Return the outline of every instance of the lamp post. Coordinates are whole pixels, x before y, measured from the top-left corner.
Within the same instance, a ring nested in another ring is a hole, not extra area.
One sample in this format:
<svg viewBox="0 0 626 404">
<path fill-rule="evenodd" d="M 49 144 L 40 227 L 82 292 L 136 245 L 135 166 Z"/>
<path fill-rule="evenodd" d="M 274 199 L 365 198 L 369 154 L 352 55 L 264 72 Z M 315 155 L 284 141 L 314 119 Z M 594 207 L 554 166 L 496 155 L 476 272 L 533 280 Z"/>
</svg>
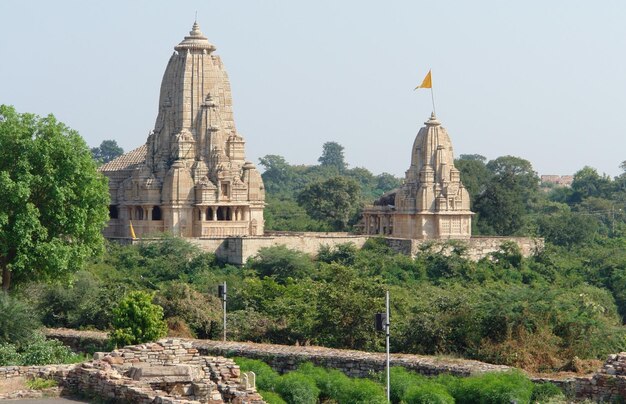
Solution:
<svg viewBox="0 0 626 404">
<path fill-rule="evenodd" d="M 386 291 L 386 309 L 385 313 L 376 313 L 375 318 L 375 326 L 377 331 L 385 331 L 386 339 L 386 387 L 387 401 L 390 402 L 390 318 L 389 295 L 389 291 Z"/>
<path fill-rule="evenodd" d="M 218 285 L 218 297 L 222 298 L 223 308 L 223 341 L 226 341 L 226 334 L 227 330 L 226 321 L 226 315 L 227 293 L 227 288 L 226 281 L 224 281 L 222 285 Z"/>
</svg>

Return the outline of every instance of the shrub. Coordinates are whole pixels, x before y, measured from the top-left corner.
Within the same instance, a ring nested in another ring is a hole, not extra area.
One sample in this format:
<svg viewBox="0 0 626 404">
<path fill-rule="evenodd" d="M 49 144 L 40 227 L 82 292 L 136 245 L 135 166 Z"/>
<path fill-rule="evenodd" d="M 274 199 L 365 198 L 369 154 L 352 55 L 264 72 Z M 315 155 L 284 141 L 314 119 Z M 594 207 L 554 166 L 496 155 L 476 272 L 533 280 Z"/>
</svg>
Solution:
<svg viewBox="0 0 626 404">
<path fill-rule="evenodd" d="M 7 343 L 0 343 L 0 366 L 12 366 L 21 364 L 21 357 L 17 351 L 15 345 Z"/>
<path fill-rule="evenodd" d="M 274 392 L 280 377 L 278 373 L 271 368 L 268 364 L 260 360 L 251 359 L 239 357 L 235 357 L 234 359 L 238 366 L 239 365 L 242 372 L 253 371 L 256 376 L 256 385 L 259 390 L 269 391 Z M 264 399 L 265 395 L 263 395 Z"/>
<path fill-rule="evenodd" d="M 404 394 L 403 401 L 408 404 L 455 404 L 455 399 L 450 394 L 445 387 L 434 382 L 426 382 L 426 383 L 410 386 Z"/>
<path fill-rule="evenodd" d="M 517 371 L 497 373 L 499 372 L 489 373 L 478 376 L 473 376 L 463 379 L 453 388 L 451 392 L 457 403 L 462 404 L 482 403 L 487 404 L 497 404 L 513 402 L 524 403 L 529 403 L 533 390 L 533 384 L 525 375 Z"/>
<path fill-rule="evenodd" d="M 357 252 L 358 251 L 356 247 L 353 243 L 343 243 L 345 244 L 340 244 L 334 247 L 323 245 L 319 248 L 318 253 L 317 260 L 323 262 L 329 263 L 336 262 L 343 265 L 352 265 L 354 264 Z"/>
<path fill-rule="evenodd" d="M 18 349 L 30 339 L 33 333 L 40 325 L 37 319 L 33 313 L 33 309 L 25 303 L 10 295 L 6 292 L 0 290 L 0 343 L 14 344 Z"/>
<path fill-rule="evenodd" d="M 48 364 L 77 363 L 83 361 L 85 357 L 74 353 L 66 346 L 59 341 L 54 339 L 46 339 L 43 335 L 37 332 L 29 344 L 24 347 L 23 351 L 20 352 L 22 365 L 44 365 Z"/>
<path fill-rule="evenodd" d="M 409 371 L 403 367 L 392 367 L 390 370 L 390 398 L 392 402 L 399 403 L 404 398 L 405 394 L 410 387 L 417 384 L 421 384 L 423 381 L 423 376 L 417 374 Z M 384 372 L 380 374 L 380 383 L 386 383 L 386 375 Z"/>
<path fill-rule="evenodd" d="M 32 390 L 40 390 L 57 386 L 58 384 L 55 380 L 36 377 L 37 378 L 27 380 L 25 383 L 28 388 Z"/>
<path fill-rule="evenodd" d="M 308 404 L 316 404 L 320 393 L 320 389 L 316 385 L 315 381 L 311 378 L 301 373 L 295 372 L 291 372 L 280 377 L 277 386 L 277 391 L 285 401 L 289 403 Z"/>
<path fill-rule="evenodd" d="M 348 379 L 349 383 L 342 384 L 343 389 L 340 389 L 337 398 L 337 403 L 354 404 L 362 403 L 375 404 L 382 404 L 387 403 L 386 396 L 384 389 L 381 385 L 371 380 L 354 378 L 356 379 Z"/>
<path fill-rule="evenodd" d="M 537 402 L 542 403 L 547 401 L 551 399 L 564 397 L 562 390 L 557 386 L 551 383 L 547 382 L 545 383 L 536 383 L 533 388 L 531 399 L 533 403 Z"/>
<path fill-rule="evenodd" d="M 320 401 L 332 400 L 338 403 L 346 404 L 357 403 L 386 403 L 386 396 L 381 385 L 371 380 L 363 379 L 351 379 L 343 373 L 337 370 L 326 369 L 312 365 L 311 363 L 305 363 L 300 365 L 297 372 L 307 376 L 315 381 L 316 385 L 320 390 Z"/>
<path fill-rule="evenodd" d="M 313 272 L 314 266 L 310 257 L 305 253 L 290 249 L 282 245 L 278 246 L 261 248 L 256 256 L 249 260 L 248 266 L 256 271 L 260 277 L 274 276 L 278 283 L 285 283 L 288 278 L 301 279 L 306 277 L 310 277 Z"/>
<path fill-rule="evenodd" d="M 152 296 L 148 293 L 140 291 L 135 291 L 128 294 L 113 310 L 113 330 L 110 335 L 112 343 L 121 346 L 132 344 L 136 344 L 155 340 L 167 334 L 167 326 L 163 319 L 163 309 L 159 306 L 152 303 Z"/>
<path fill-rule="evenodd" d="M 182 319 L 194 333 L 196 337 L 204 339 L 217 337 L 222 329 L 221 325 L 222 312 L 220 299 L 214 296 L 207 296 L 193 289 L 187 284 L 180 282 L 172 282 L 164 287 L 155 297 L 155 302 L 163 308 L 164 316 L 169 319 L 174 317 Z"/>
<path fill-rule="evenodd" d="M 123 296 L 127 288 L 126 284 L 120 282 L 112 283 L 104 283 L 93 274 L 85 271 L 79 271 L 74 276 L 74 280 L 71 285 L 59 284 L 46 285 L 42 284 L 31 286 L 28 292 L 34 294 L 37 308 L 42 314 L 42 322 L 49 327 L 61 327 L 74 328 L 93 327 L 103 330 L 110 327 L 112 316 L 112 309 Z"/>
<path fill-rule="evenodd" d="M 287 402 L 281 398 L 278 394 L 274 392 L 268 391 L 259 390 L 258 392 L 262 397 L 264 401 L 268 404 L 287 404 Z"/>
</svg>

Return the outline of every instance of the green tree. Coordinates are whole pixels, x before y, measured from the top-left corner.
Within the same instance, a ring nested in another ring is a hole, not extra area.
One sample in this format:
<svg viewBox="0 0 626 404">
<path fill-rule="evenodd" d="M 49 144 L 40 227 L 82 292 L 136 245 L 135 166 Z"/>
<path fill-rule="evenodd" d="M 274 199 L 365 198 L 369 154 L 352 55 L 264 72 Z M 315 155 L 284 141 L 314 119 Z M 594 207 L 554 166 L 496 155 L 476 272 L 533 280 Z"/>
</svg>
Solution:
<svg viewBox="0 0 626 404">
<path fill-rule="evenodd" d="M 574 179 L 572 183 L 572 187 L 573 193 L 570 198 L 569 203 L 578 203 L 589 197 L 609 198 L 610 196 L 612 186 L 610 177 L 604 175 L 602 176 L 598 174 L 597 170 L 588 166 L 586 166 L 574 174 Z"/>
<path fill-rule="evenodd" d="M 106 180 L 97 170 L 88 147 L 78 133 L 59 122 L 51 115 L 41 118 L 31 114 L 18 114 L 13 107 L 2 105 L 0 109 L 0 220 L 0 267 L 2 271 L 2 288 L 8 290 L 15 283 L 25 280 L 58 278 L 80 268 L 84 259 L 101 249 L 103 241 L 101 231 L 108 218 L 108 204 L 109 198 Z"/>
<path fill-rule="evenodd" d="M 301 279 L 312 275 L 314 267 L 311 259 L 307 254 L 294 250 L 290 249 L 283 245 L 268 247 L 261 248 L 255 257 L 251 258 L 248 263 L 248 266 L 256 271 L 260 277 L 265 277 L 272 276 L 280 283 L 285 283 L 288 278 Z"/>
<path fill-rule="evenodd" d="M 133 291 L 120 301 L 119 305 L 113 309 L 113 330 L 111 333 L 111 341 L 118 346 L 123 346 L 131 344 L 137 344 L 156 340 L 167 334 L 167 326 L 163 318 L 163 311 L 162 307 L 152 303 L 152 295 L 146 292 L 140 291 Z"/>
<path fill-rule="evenodd" d="M 360 189 L 358 184 L 354 180 L 340 176 L 336 176 L 323 181 L 311 184 L 304 189 L 298 196 L 298 202 L 307 212 L 313 218 L 327 222 L 337 230 L 345 230 L 349 221 L 356 213 L 359 207 L 360 193 Z"/>
<path fill-rule="evenodd" d="M 318 162 L 323 166 L 336 168 L 339 173 L 345 172 L 347 165 L 344 159 L 344 147 L 337 143 L 332 141 L 324 143 L 322 155 L 319 157 Z"/>
<path fill-rule="evenodd" d="M 120 156 L 124 153 L 123 148 L 119 146 L 115 140 L 103 140 L 99 147 L 91 148 L 91 152 L 94 159 L 100 163 L 100 164 L 107 163 Z"/>
<path fill-rule="evenodd" d="M 485 162 L 486 158 L 479 155 L 468 155 L 462 154 L 459 159 L 455 160 L 455 166 L 460 171 L 461 177 L 461 181 L 470 194 L 470 200 L 473 204 L 480 193 L 484 191 L 485 187 L 492 175 L 490 171 L 487 168 Z"/>
<path fill-rule="evenodd" d="M 484 189 L 478 196 L 474 202 L 474 208 L 478 215 L 478 229 L 484 234 L 510 235 L 519 233 L 525 223 L 526 215 L 536 203 L 539 193 L 539 179 L 530 162 L 519 157 L 503 156 L 487 163 L 486 167 L 492 174 Z"/>
<path fill-rule="evenodd" d="M 259 162 L 265 169 L 262 175 L 263 181 L 268 194 L 275 195 L 290 194 L 289 190 L 293 187 L 292 181 L 295 179 L 295 174 L 293 169 L 282 156 L 276 155 L 266 155 L 266 156 L 259 158 Z"/>
</svg>

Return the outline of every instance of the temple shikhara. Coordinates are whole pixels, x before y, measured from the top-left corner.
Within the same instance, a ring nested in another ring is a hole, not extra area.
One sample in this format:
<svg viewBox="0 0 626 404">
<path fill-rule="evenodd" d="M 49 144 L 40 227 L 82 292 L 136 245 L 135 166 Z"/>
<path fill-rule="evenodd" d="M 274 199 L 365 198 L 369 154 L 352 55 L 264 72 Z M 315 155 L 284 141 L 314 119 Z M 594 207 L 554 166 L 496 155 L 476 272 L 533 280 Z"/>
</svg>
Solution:
<svg viewBox="0 0 626 404">
<path fill-rule="evenodd" d="M 131 226 L 137 237 L 151 233 L 168 232 L 185 237 L 218 237 L 262 235 L 264 231 L 263 213 L 265 194 L 261 176 L 253 164 L 245 159 L 243 138 L 236 130 L 233 114 L 230 84 L 220 57 L 214 54 L 215 48 L 201 32 L 198 24 L 194 23 L 192 30 L 175 48 L 167 66 L 162 80 L 158 113 L 154 129 L 148 137 L 146 144 L 102 166 L 99 170 L 108 178 L 111 198 L 110 221 L 104 233 L 106 237 L 131 237 Z"/>
<path fill-rule="evenodd" d="M 406 172 L 405 181 L 401 187 L 384 195 L 371 206 L 365 209 L 363 213 L 365 234 L 376 234 L 399 238 L 420 239 L 469 239 L 471 235 L 471 219 L 473 214 L 470 210 L 469 194 L 460 181 L 460 172 L 455 167 L 452 143 L 446 130 L 432 113 L 430 118 L 420 130 L 415 139 L 412 150 L 410 167 Z"/>
</svg>

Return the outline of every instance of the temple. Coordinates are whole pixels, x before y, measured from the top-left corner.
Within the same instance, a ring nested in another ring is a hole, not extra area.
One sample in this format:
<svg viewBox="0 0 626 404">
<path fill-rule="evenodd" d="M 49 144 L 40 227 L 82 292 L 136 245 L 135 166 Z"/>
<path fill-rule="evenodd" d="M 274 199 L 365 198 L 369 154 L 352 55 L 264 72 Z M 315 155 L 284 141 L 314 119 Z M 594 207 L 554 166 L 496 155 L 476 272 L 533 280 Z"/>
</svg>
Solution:
<svg viewBox="0 0 626 404">
<path fill-rule="evenodd" d="M 455 168 L 452 144 L 446 130 L 432 113 L 430 118 L 420 130 L 415 139 L 412 150 L 410 167 L 406 172 L 405 181 L 401 187 L 384 195 L 371 206 L 363 210 L 364 233 L 384 235 L 392 237 L 423 240 L 432 239 L 469 239 L 471 235 L 471 219 L 473 214 L 470 210 L 469 194 L 460 181 L 460 171 Z"/>
<path fill-rule="evenodd" d="M 245 159 L 243 138 L 236 130 L 233 116 L 230 83 L 220 57 L 214 54 L 215 48 L 201 32 L 198 24 L 194 23 L 192 30 L 175 48 L 164 73 L 160 93 L 159 108 L 154 129 L 149 135 L 146 144 L 100 167 L 100 171 L 108 178 L 111 199 L 110 220 L 103 234 L 107 237 L 132 237 L 163 232 L 185 237 L 218 237 L 262 235 L 264 230 L 263 214 L 265 194 L 261 176 L 253 164 Z"/>
</svg>

